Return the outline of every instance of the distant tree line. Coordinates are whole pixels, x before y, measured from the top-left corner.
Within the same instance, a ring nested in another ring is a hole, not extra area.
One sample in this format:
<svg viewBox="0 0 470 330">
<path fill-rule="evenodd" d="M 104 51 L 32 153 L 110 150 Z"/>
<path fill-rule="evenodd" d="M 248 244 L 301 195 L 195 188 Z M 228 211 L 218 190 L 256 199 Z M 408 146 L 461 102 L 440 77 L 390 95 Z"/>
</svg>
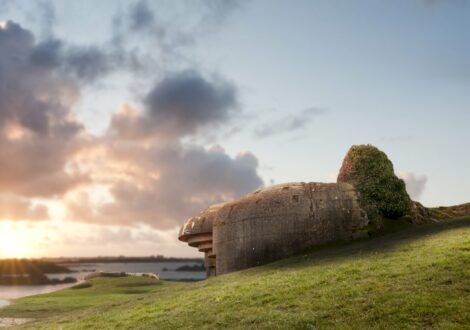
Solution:
<svg viewBox="0 0 470 330">
<path fill-rule="evenodd" d="M 77 281 L 74 277 L 67 277 L 61 280 L 59 279 L 49 279 L 45 274 L 61 274 L 72 273 L 72 271 L 65 267 L 54 263 L 37 260 L 19 259 L 8 259 L 4 260 L 0 260 L 0 285 L 39 285 L 54 284 L 73 283 Z"/>
</svg>

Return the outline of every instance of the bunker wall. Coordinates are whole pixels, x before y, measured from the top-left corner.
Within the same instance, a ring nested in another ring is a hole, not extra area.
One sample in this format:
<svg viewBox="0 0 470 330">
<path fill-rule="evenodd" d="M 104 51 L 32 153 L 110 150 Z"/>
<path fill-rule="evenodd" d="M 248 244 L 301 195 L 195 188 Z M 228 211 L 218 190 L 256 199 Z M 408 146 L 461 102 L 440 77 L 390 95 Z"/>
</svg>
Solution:
<svg viewBox="0 0 470 330">
<path fill-rule="evenodd" d="M 234 202 L 225 204 L 218 210 L 213 223 L 213 250 L 216 256 L 216 271 L 217 275 L 252 267 L 295 255 L 310 247 L 340 240 L 348 240 L 367 236 L 367 229 L 368 221 L 367 216 L 358 203 L 358 196 L 352 185 L 346 183 L 332 184 L 318 183 L 290 183 L 259 190 Z"/>
</svg>

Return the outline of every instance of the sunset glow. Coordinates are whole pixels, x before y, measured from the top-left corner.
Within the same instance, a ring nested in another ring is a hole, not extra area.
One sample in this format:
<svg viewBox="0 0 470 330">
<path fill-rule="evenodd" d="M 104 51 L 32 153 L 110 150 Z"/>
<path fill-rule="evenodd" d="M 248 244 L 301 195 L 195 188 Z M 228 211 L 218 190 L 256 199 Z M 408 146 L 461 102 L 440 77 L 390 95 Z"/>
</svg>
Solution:
<svg viewBox="0 0 470 330">
<path fill-rule="evenodd" d="M 373 144 L 393 159 L 395 173 L 404 180 L 410 197 L 426 206 L 454 205 L 468 202 L 470 179 L 468 172 L 470 141 L 468 126 L 470 121 L 469 58 L 470 7 L 463 1 L 342 1 L 272 1 L 148 1 L 144 0 L 104 1 L 0 1 L 0 257 L 44 257 L 108 255 L 136 255 L 199 256 L 198 252 L 177 240 L 178 231 L 184 221 L 211 205 L 234 200 L 262 187 L 285 182 L 336 182 L 338 165 L 352 144 Z"/>
<path fill-rule="evenodd" d="M 20 235 L 13 230 L 11 230 L 7 233 L 0 233 L 0 258 L 19 258 L 30 257 L 27 245 L 27 239 L 22 238 Z"/>
<path fill-rule="evenodd" d="M 0 0 L 0 328 L 44 329 L 48 328 L 131 329 L 345 329 L 470 328 L 470 253 L 470 0 L 292 0 Z"/>
</svg>

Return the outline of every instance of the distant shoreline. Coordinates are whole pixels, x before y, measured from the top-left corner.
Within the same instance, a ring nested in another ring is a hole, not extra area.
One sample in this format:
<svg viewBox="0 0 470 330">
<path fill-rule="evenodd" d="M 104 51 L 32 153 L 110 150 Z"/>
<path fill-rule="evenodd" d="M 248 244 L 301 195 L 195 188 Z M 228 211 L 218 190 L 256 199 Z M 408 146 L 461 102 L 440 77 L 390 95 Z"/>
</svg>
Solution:
<svg viewBox="0 0 470 330">
<path fill-rule="evenodd" d="M 157 256 L 135 257 L 130 257 L 120 256 L 114 257 L 74 257 L 52 258 L 40 258 L 34 259 L 32 258 L 28 260 L 35 260 L 47 262 L 51 262 L 62 265 L 66 264 L 107 263 L 146 263 L 169 262 L 203 262 L 203 258 L 183 258 L 171 257 Z"/>
<path fill-rule="evenodd" d="M 0 285 L 5 286 L 19 286 L 42 285 L 54 285 L 76 283 L 77 281 L 74 277 L 68 276 L 60 279 L 54 278 L 50 278 L 45 274 L 69 274 L 73 272 L 70 269 L 52 262 L 48 262 L 40 260 L 14 259 L 0 260 Z"/>
</svg>

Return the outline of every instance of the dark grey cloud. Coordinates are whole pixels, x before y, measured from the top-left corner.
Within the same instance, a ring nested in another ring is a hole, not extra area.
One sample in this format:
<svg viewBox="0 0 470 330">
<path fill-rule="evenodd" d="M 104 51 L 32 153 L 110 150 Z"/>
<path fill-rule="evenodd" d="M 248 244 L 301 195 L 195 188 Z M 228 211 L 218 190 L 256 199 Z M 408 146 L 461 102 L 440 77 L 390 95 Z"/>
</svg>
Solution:
<svg viewBox="0 0 470 330">
<path fill-rule="evenodd" d="M 111 50 L 102 47 L 92 46 L 78 46 L 69 44 L 57 39 L 47 39 L 38 43 L 34 48 L 31 55 L 31 61 L 34 66 L 38 68 L 53 69 L 60 70 L 65 74 L 67 74 L 76 81 L 82 83 L 90 83 L 102 78 L 115 71 L 128 68 L 132 66 L 130 58 L 126 57 L 126 54 L 120 55 Z"/>
<path fill-rule="evenodd" d="M 130 29 L 134 31 L 138 31 L 150 27 L 154 26 L 155 22 L 155 16 L 152 9 L 148 5 L 147 1 L 139 1 L 131 6 L 129 14 L 129 21 Z"/>
<path fill-rule="evenodd" d="M 289 115 L 270 122 L 265 123 L 254 130 L 254 135 L 259 138 L 265 138 L 274 135 L 286 133 L 301 130 L 306 128 L 312 122 L 315 117 L 322 115 L 326 113 L 326 109 L 316 108 L 309 108 L 295 114 Z"/>
<path fill-rule="evenodd" d="M 31 60 L 32 64 L 36 67 L 41 67 L 47 69 L 52 69 L 60 66 L 62 61 L 62 56 L 61 52 L 62 48 L 62 42 L 56 39 L 49 39 L 39 43 L 32 49 L 31 56 Z"/>
<path fill-rule="evenodd" d="M 238 105 L 236 88 L 225 80 L 219 79 L 212 82 L 206 79 L 196 72 L 192 71 L 185 71 L 166 78 L 153 88 L 144 100 L 146 104 L 149 117 L 153 119 L 158 124 L 172 131 L 178 131 L 182 134 L 194 132 L 200 126 L 227 121 Z"/>
<path fill-rule="evenodd" d="M 64 83 L 73 89 L 74 87 L 67 81 L 57 80 L 49 70 L 36 67 L 31 63 L 31 55 L 34 51 L 35 46 L 32 34 L 9 20 L 4 28 L 0 28 L 0 124 L 3 128 L 6 124 L 17 124 L 36 133 L 44 135 L 49 134 L 51 127 L 50 115 L 60 116 L 65 109 L 57 93 L 40 97 L 42 93 L 48 90 L 53 91 L 59 84 Z"/>
<path fill-rule="evenodd" d="M 89 81 L 93 81 L 98 78 L 104 76 L 110 72 L 117 69 L 118 65 L 126 63 L 120 61 L 121 58 L 113 54 L 107 53 L 97 47 L 91 46 L 87 47 L 70 47 L 65 53 L 63 61 L 64 68 L 68 71 L 73 73 L 75 76 L 81 80 Z"/>
<path fill-rule="evenodd" d="M 110 192 L 114 201 L 94 205 L 85 192 L 76 199 L 68 202 L 68 208 L 71 217 L 76 220 L 104 224 L 119 224 L 132 225 L 143 223 L 162 229 L 167 229 L 176 226 L 191 215 L 212 204 L 234 199 L 263 185 L 263 181 L 257 173 L 258 159 L 250 152 L 241 153 L 233 158 L 228 155 L 219 147 L 207 149 L 192 145 L 183 145 L 179 143 L 154 145 L 147 147 L 139 143 L 115 144 L 107 144 L 107 156 L 115 165 L 120 164 L 122 170 L 120 179 L 113 179 L 106 183 L 111 186 Z"/>
<path fill-rule="evenodd" d="M 166 77 L 155 85 L 148 93 L 144 99 L 145 111 L 137 116 L 131 113 L 118 113 L 113 116 L 111 130 L 119 136 L 129 138 L 138 138 L 152 136 L 168 138 L 178 138 L 198 132 L 201 128 L 214 127 L 228 122 L 238 108 L 238 99 L 236 87 L 220 77 L 209 79 L 204 77 L 196 71 L 183 71 Z"/>
</svg>

